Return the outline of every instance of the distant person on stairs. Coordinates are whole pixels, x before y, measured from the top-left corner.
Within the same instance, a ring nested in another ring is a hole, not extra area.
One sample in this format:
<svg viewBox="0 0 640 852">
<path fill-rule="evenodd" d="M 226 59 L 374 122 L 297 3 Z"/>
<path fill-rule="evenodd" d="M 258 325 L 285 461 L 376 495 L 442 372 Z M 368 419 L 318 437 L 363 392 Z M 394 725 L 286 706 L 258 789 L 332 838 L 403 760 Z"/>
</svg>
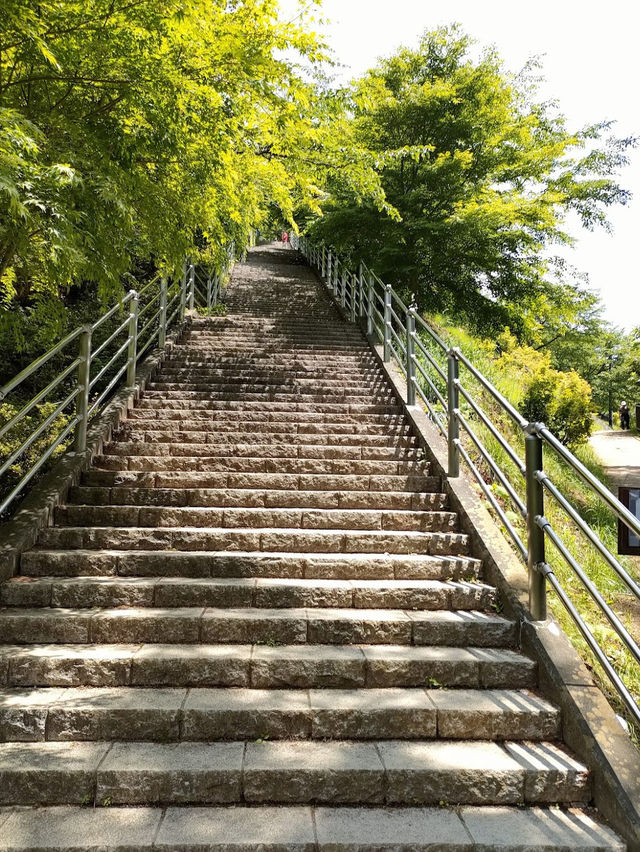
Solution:
<svg viewBox="0 0 640 852">
<path fill-rule="evenodd" d="M 628 405 L 626 401 L 622 401 L 619 409 L 620 423 L 621 429 L 630 429 L 630 410 Z"/>
</svg>

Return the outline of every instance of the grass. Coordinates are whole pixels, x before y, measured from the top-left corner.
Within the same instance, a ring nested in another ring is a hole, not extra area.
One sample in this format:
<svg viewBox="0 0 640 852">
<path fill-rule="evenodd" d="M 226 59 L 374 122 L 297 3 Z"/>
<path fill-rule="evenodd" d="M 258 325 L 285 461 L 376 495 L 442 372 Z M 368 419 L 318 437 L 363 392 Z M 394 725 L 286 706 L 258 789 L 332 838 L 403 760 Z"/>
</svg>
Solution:
<svg viewBox="0 0 640 852">
<path fill-rule="evenodd" d="M 637 641 L 640 633 L 640 607 L 623 582 L 549 493 L 545 497 L 545 516 L 570 553 Z M 563 587 L 636 702 L 640 704 L 640 668 L 585 587 L 548 538 L 545 557 Z M 617 519 L 609 508 L 551 448 L 544 447 L 544 470 L 552 482 L 590 526 L 613 555 L 617 552 Z M 493 343 L 477 340 L 463 330 L 442 325 L 437 330 L 451 345 L 459 346 L 474 364 L 516 407 L 522 395 L 523 376 L 502 373 L 495 362 Z M 597 662 L 564 606 L 550 588 L 548 602 L 551 613 L 558 621 L 578 651 L 616 712 L 628 722 L 632 739 L 639 746 L 640 733 L 631 723 L 630 715 L 606 675 Z M 461 376 L 462 382 L 519 456 L 524 459 L 524 436 L 521 430 L 463 366 Z M 461 430 L 462 442 L 510 522 L 526 545 L 526 523 L 505 489 L 469 437 Z M 461 411 L 519 496 L 524 500 L 524 478 L 506 452 L 465 401 L 461 398 Z M 572 449 L 577 458 L 601 481 L 606 481 L 604 470 L 587 443 Z M 638 581 L 638 572 L 632 560 L 625 557 L 616 557 L 622 566 Z M 444 356 L 423 338 L 424 342 L 442 366 Z M 429 370 L 434 382 L 443 395 L 446 388 L 434 371 Z M 517 552 L 503 525 L 505 537 Z M 477 485 L 478 494 L 485 498 Z M 437 410 L 446 417 L 440 406 Z M 497 522 L 502 523 L 494 511 Z"/>
</svg>

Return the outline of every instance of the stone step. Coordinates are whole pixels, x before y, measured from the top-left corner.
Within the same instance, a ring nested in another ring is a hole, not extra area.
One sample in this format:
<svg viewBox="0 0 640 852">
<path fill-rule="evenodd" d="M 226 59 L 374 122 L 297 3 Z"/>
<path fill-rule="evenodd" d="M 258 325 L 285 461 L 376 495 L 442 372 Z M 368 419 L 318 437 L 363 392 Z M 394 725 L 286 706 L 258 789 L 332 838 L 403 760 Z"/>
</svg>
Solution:
<svg viewBox="0 0 640 852">
<path fill-rule="evenodd" d="M 407 475 L 397 474 L 380 475 L 311 473 L 307 474 L 265 472 L 261 473 L 243 472 L 213 472 L 183 471 L 167 472 L 115 470 L 101 470 L 93 468 L 82 474 L 82 482 L 89 487 L 115 487 L 127 488 L 204 490 L 219 489 L 262 489 L 292 491 L 344 491 L 376 494 L 389 491 L 415 493 L 418 499 L 424 495 L 420 492 L 437 492 L 442 485 L 439 477 L 412 473 Z"/>
<path fill-rule="evenodd" d="M 332 429 L 336 426 L 354 426 L 384 430 L 392 426 L 406 427 L 407 423 L 400 411 L 378 414 L 333 412 L 284 410 L 275 411 L 243 408 L 220 410 L 190 410 L 184 414 L 180 409 L 170 408 L 163 412 L 154 408 L 136 408 L 128 410 L 127 417 L 128 421 L 150 421 L 154 420 L 167 422 L 181 420 L 193 425 L 195 421 L 204 421 L 210 424 L 222 423 L 237 428 L 237 424 L 251 425 L 255 423 L 268 424 L 286 424 L 294 427 L 331 424 Z"/>
<path fill-rule="evenodd" d="M 457 532 L 458 518 L 456 512 L 358 509 L 293 508 L 263 508 L 247 507 L 239 508 L 149 506 L 82 506 L 68 505 L 56 508 L 55 519 L 57 526 L 128 527 L 172 528 L 177 527 L 252 529 L 275 528 L 323 530 L 376 530 L 437 532 Z"/>
<path fill-rule="evenodd" d="M 164 395 L 160 398 L 144 397 L 138 403 L 139 410 L 153 409 L 165 412 L 171 410 L 183 412 L 200 411 L 230 411 L 241 412 L 255 410 L 266 412 L 296 412 L 306 415 L 314 413 L 331 414 L 375 414 L 392 415 L 400 413 L 399 403 L 337 402 L 329 400 L 323 402 L 285 400 L 279 401 L 263 400 L 254 398 L 250 399 L 243 395 L 239 400 L 168 399 Z"/>
<path fill-rule="evenodd" d="M 152 808 L 54 806 L 22 810 L 0 809 L 0 825 L 5 839 L 0 849 L 28 852 L 35 850 L 89 852 L 121 852 L 125 850 L 191 852 L 207 849 L 211 852 L 245 852 L 252 850 L 295 850 L 299 852 L 367 852 L 389 850 L 396 852 L 466 852 L 472 850 L 503 850 L 507 852 L 531 852 L 535 850 L 562 850 L 566 852 L 625 852 L 627 846 L 608 827 L 596 820 L 592 812 L 574 808 L 567 810 L 539 807 L 398 807 L 223 806 Z"/>
<path fill-rule="evenodd" d="M 591 785 L 588 770 L 558 746 L 548 742 L 431 741 L 417 742 L 399 740 L 326 742 L 285 740 L 272 742 L 165 743 L 109 742 L 70 742 L 0 743 L 0 772 L 5 782 L 0 789 L 0 804 L 109 804 L 283 803 L 382 804 L 405 805 L 449 803 L 483 805 L 531 803 L 582 803 L 591 800 Z"/>
<path fill-rule="evenodd" d="M 447 555 L 431 556 L 419 554 L 326 553 L 221 551 L 163 551 L 138 548 L 131 550 L 62 549 L 50 550 L 39 547 L 26 552 L 21 557 L 22 574 L 33 576 L 87 576 L 227 578 L 356 579 L 472 581 L 480 576 L 481 562 L 475 558 Z"/>
<path fill-rule="evenodd" d="M 230 390 L 216 391 L 202 391 L 182 389 L 176 390 L 163 390 L 145 389 L 141 396 L 141 402 L 160 401 L 200 402 L 241 402 L 245 404 L 260 402 L 278 402 L 315 405 L 319 404 L 358 405 L 394 405 L 396 398 L 391 390 L 368 393 L 364 391 L 360 393 L 333 392 L 325 393 L 293 389 L 268 391 L 264 392 L 259 389 L 251 390 L 236 390 L 233 386 Z"/>
<path fill-rule="evenodd" d="M 0 689 L 0 738 L 2 742 L 102 741 L 111 740 L 148 742 L 301 739 L 340 740 L 415 739 L 520 740 L 539 741 L 559 738 L 561 713 L 546 700 L 527 690 L 467 690 L 404 688 L 310 689 L 192 688 L 75 687 L 64 689 Z"/>
<path fill-rule="evenodd" d="M 194 435 L 203 436 L 202 442 L 213 441 L 212 433 L 216 434 L 221 442 L 236 440 L 241 443 L 244 436 L 261 436 L 261 440 L 278 440 L 278 435 L 284 435 L 292 442 L 297 441 L 349 443 L 360 441 L 364 444 L 397 443 L 404 441 L 412 444 L 415 440 L 406 424 L 383 426 L 376 424 L 339 423 L 335 424 L 291 422 L 287 423 L 249 421 L 245 424 L 238 420 L 199 420 L 195 421 L 161 420 L 153 416 L 147 418 L 131 418 L 121 422 L 117 434 L 144 436 L 144 440 L 163 440 L 161 436 L 166 435 L 166 440 L 181 440 L 180 436 L 185 436 L 182 440 L 191 440 Z"/>
<path fill-rule="evenodd" d="M 153 380 L 145 385 L 144 397 L 155 396 L 163 398 L 233 398 L 263 398 L 267 399 L 288 398 L 316 399 L 320 401 L 327 397 L 329 401 L 341 401 L 345 399 L 352 401 L 359 401 L 363 399 L 388 399 L 394 396 L 388 385 L 381 383 L 374 385 L 366 385 L 354 382 L 348 385 L 343 381 L 336 381 L 333 385 L 326 384 L 324 380 L 312 379 L 294 383 L 290 381 L 275 382 L 267 379 L 260 381 L 239 380 L 220 382 L 207 378 L 172 379 L 157 375 Z"/>
<path fill-rule="evenodd" d="M 186 381 L 197 383 L 214 383 L 222 386 L 230 384 L 245 383 L 250 385 L 261 384 L 311 385 L 319 384 L 328 388 L 341 387 L 375 388 L 388 387 L 388 383 L 379 370 L 373 368 L 354 371 L 346 371 L 343 375 L 330 370 L 316 371 L 260 369 L 245 369 L 239 366 L 235 368 L 207 367 L 189 367 L 181 368 L 164 364 L 155 375 L 155 381 L 175 383 Z"/>
<path fill-rule="evenodd" d="M 119 643 L 172 642 L 216 644 L 365 644 L 497 647 L 509 647 L 515 643 L 516 624 L 499 615 L 476 611 L 431 610 L 427 611 L 312 607 L 276 609 L 247 607 L 219 608 L 192 607 L 137 607 L 104 609 L 96 607 L 84 609 L 7 607 L 0 610 L 0 642 L 11 644 Z"/>
<path fill-rule="evenodd" d="M 346 509 L 440 511 L 447 508 L 447 496 L 440 493 L 416 493 L 396 491 L 365 492 L 361 491 L 262 490 L 249 488 L 241 489 L 163 489 L 127 487 L 104 487 L 72 486 L 68 496 L 68 503 L 84 506 L 192 506 L 273 508 Z"/>
<path fill-rule="evenodd" d="M 398 431 L 394 434 L 372 433 L 334 433 L 327 431 L 319 431 L 288 434 L 282 427 L 269 430 L 219 431 L 214 424 L 207 424 L 210 429 L 177 429 L 161 430 L 152 423 L 155 428 L 149 428 L 150 424 L 134 422 L 122 426 L 114 437 L 115 442 L 152 443 L 174 445 L 215 445 L 236 444 L 241 446 L 253 442 L 259 445 L 279 445 L 298 446 L 302 445 L 339 447 L 350 446 L 363 448 L 380 447 L 410 450 L 416 448 L 416 442 L 413 437 Z"/>
<path fill-rule="evenodd" d="M 342 474 L 372 477 L 381 476 L 426 476 L 429 472 L 429 464 L 422 461 L 408 461 L 392 459 L 297 458 L 223 455 L 205 457 L 201 456 L 121 456 L 113 454 L 104 454 L 94 457 L 94 467 L 105 470 L 118 470 L 167 472 L 171 471 L 196 472 L 322 474 Z"/>
<path fill-rule="evenodd" d="M 535 689 L 537 684 L 536 663 L 511 649 L 470 647 L 363 645 L 357 646 L 299 644 L 295 645 L 109 644 L 90 645 L 81 643 L 46 645 L 33 643 L 26 646 L 0 645 L 0 684 L 15 687 L 160 687 L 249 687 L 265 689 L 429 687 L 433 689 L 455 688 L 454 696 L 464 697 L 463 689 L 515 689 Z"/>
<path fill-rule="evenodd" d="M 0 605 L 14 607 L 59 607 L 74 608 L 97 607 L 248 607 L 263 608 L 332 607 L 365 609 L 466 610 L 485 610 L 497 606 L 495 588 L 478 582 L 427 580 L 341 580 L 266 578 L 101 577 L 81 576 L 69 578 L 45 577 L 37 578 L 20 575 L 0 585 Z"/>
<path fill-rule="evenodd" d="M 141 527 L 56 527 L 43 529 L 39 534 L 38 543 L 43 548 L 110 550 L 201 551 L 243 551 L 315 553 L 378 553 L 448 555 L 467 555 L 469 547 L 469 536 L 459 533 L 420 532 L 384 530 L 350 530 L 336 529 L 326 530 L 279 528 L 252 529 L 211 527 L 207 528 L 179 527 L 157 529 Z"/>
<path fill-rule="evenodd" d="M 263 443 L 255 440 L 244 443 L 216 442 L 216 436 L 209 443 L 155 442 L 134 442 L 121 440 L 105 443 L 103 450 L 104 455 L 159 457 L 193 457 L 229 456 L 258 458 L 299 459 L 333 459 L 421 461 L 424 455 L 423 451 L 414 447 L 391 445 L 386 446 L 353 444 L 329 444 L 273 442 Z"/>
</svg>

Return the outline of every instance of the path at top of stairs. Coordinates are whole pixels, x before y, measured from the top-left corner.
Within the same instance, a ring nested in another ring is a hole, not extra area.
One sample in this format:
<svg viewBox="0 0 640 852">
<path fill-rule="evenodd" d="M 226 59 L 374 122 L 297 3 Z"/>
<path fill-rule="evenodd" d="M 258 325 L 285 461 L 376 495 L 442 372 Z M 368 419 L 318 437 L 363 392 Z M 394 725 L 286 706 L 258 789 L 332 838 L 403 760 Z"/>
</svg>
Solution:
<svg viewBox="0 0 640 852">
<path fill-rule="evenodd" d="M 591 775 L 560 742 L 561 712 L 538 692 L 536 665 L 517 647 L 517 626 L 503 615 L 496 590 L 483 580 L 483 570 L 360 330 L 342 319 L 324 287 L 290 249 L 262 246 L 234 271 L 224 317 L 193 317 L 128 417 L 22 561 L 21 573 L 0 588 L 0 849 L 359 850 L 624 849 L 624 844 L 590 812 Z"/>
</svg>

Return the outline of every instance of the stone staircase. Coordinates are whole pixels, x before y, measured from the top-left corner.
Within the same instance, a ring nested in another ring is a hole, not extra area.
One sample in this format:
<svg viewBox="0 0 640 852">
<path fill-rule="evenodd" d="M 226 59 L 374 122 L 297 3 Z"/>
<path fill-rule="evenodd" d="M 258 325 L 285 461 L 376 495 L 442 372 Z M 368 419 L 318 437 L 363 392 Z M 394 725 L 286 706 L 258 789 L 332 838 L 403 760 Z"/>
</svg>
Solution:
<svg viewBox="0 0 640 852">
<path fill-rule="evenodd" d="M 425 850 L 514 849 L 621 850 L 626 847 L 590 812 L 590 773 L 562 746 L 560 711 L 537 692 L 536 664 L 519 652 L 517 626 L 500 614 L 501 607 L 418 446 L 400 407 L 359 330 L 341 319 L 323 288 L 291 250 L 261 247 L 235 272 L 226 317 L 194 318 L 133 410 L 32 550 L 22 555 L 21 574 L 0 587 L 0 849 Z"/>
</svg>

